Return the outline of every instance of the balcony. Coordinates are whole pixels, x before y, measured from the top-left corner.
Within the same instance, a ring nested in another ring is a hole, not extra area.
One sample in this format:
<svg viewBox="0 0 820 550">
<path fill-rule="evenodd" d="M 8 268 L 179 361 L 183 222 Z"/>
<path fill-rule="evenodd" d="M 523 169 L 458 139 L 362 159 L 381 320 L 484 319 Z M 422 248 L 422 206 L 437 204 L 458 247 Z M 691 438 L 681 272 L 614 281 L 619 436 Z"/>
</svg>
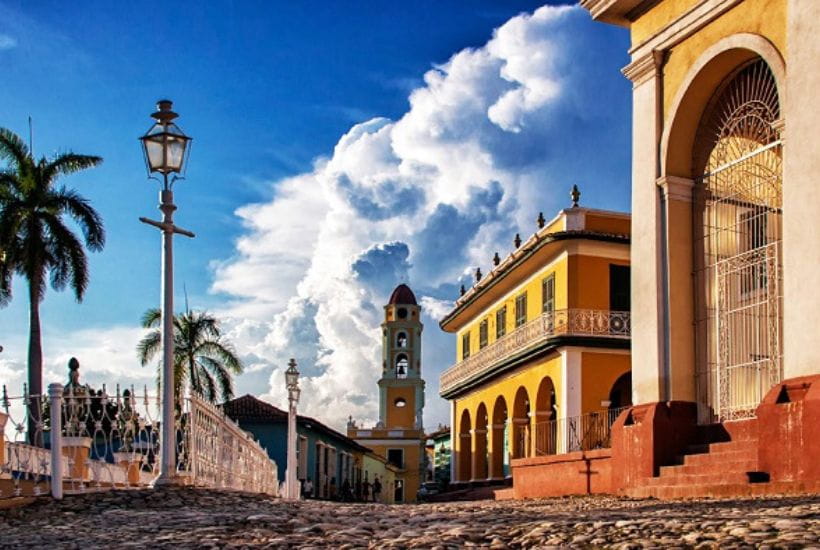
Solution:
<svg viewBox="0 0 820 550">
<path fill-rule="evenodd" d="M 490 370 L 502 360 L 539 345 L 552 338 L 563 336 L 590 337 L 599 337 L 629 340 L 632 325 L 629 311 L 621 311 L 578 309 L 566 309 L 545 313 L 493 342 L 466 359 L 457 363 L 442 373 L 440 380 L 440 393 L 444 393 L 465 382 Z"/>
</svg>

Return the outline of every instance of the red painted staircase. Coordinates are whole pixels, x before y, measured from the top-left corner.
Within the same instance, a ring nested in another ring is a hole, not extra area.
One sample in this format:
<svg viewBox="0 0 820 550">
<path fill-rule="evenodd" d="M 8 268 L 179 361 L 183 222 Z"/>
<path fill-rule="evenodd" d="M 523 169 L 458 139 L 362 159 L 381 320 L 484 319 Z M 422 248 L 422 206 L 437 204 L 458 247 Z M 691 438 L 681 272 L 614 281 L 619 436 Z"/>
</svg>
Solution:
<svg viewBox="0 0 820 550">
<path fill-rule="evenodd" d="M 678 456 L 675 464 L 660 467 L 658 476 L 645 479 L 641 486 L 624 491 L 629 496 L 637 497 L 676 498 L 734 496 L 782 492 L 782 488 L 770 483 L 768 473 L 759 471 L 758 462 L 758 442 L 756 418 L 703 427 L 699 439 L 703 442 L 688 446 L 683 455 Z"/>
</svg>

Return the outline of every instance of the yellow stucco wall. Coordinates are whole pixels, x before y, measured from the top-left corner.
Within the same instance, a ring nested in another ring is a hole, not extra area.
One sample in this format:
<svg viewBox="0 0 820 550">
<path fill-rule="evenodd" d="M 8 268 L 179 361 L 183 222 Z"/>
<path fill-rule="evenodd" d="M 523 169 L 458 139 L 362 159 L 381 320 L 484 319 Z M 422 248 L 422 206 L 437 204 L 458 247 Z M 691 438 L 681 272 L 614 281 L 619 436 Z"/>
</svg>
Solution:
<svg viewBox="0 0 820 550">
<path fill-rule="evenodd" d="M 669 110 L 684 79 L 695 61 L 710 47 L 723 38 L 739 33 L 754 33 L 767 38 L 785 57 L 786 37 L 786 0 L 745 0 L 671 49 L 664 67 L 664 115 L 669 116 Z M 636 30 L 646 18 L 653 19 L 651 10 L 633 25 L 633 38 Z M 658 5 L 656 9 L 664 6 L 674 4 L 676 0 L 668 0 Z M 697 3 L 692 0 L 677 0 L 678 3 Z M 651 29 L 659 28 L 660 21 L 651 24 Z"/>
<path fill-rule="evenodd" d="M 620 376 L 630 371 L 631 365 L 630 356 L 626 354 L 621 354 L 590 352 L 582 352 L 582 369 L 581 384 L 582 388 L 581 409 L 582 414 L 603 410 L 601 402 L 609 399 L 611 389 Z"/>
<path fill-rule="evenodd" d="M 462 355 L 462 337 L 466 332 L 470 332 L 470 350 L 472 355 L 479 350 L 479 326 L 482 320 L 488 319 L 488 345 L 496 341 L 496 312 L 506 305 L 507 309 L 506 320 L 506 334 L 515 331 L 515 299 L 526 291 L 527 295 L 527 320 L 536 319 L 542 312 L 542 280 L 551 275 L 555 274 L 555 292 L 556 298 L 555 309 L 564 309 L 568 308 L 567 291 L 568 260 L 565 256 L 536 272 L 533 276 L 510 292 L 503 295 L 489 308 L 459 332 L 456 341 L 456 362 L 461 361 Z"/>
<path fill-rule="evenodd" d="M 606 233 L 611 233 L 629 235 L 631 232 L 631 220 L 628 218 L 614 218 L 610 216 L 600 214 L 588 213 L 585 217 L 585 222 L 584 226 L 585 230 Z"/>
<path fill-rule="evenodd" d="M 701 0 L 666 0 L 657 4 L 643 15 L 630 26 L 632 47 L 640 44 L 671 23 L 676 19 L 703 1 Z"/>
<path fill-rule="evenodd" d="M 386 389 L 387 393 L 387 402 L 386 407 L 387 411 L 386 426 L 393 428 L 413 428 L 415 424 L 415 413 L 416 409 L 415 400 L 415 387 L 411 386 L 391 386 Z M 395 406 L 395 401 L 400 398 L 404 399 L 406 404 L 403 408 Z"/>
<path fill-rule="evenodd" d="M 584 309 L 609 310 L 610 290 L 609 268 L 610 264 L 628 266 L 630 261 L 612 259 L 596 256 L 574 255 L 569 257 L 569 280 L 573 282 L 569 287 L 567 308 Z"/>
</svg>

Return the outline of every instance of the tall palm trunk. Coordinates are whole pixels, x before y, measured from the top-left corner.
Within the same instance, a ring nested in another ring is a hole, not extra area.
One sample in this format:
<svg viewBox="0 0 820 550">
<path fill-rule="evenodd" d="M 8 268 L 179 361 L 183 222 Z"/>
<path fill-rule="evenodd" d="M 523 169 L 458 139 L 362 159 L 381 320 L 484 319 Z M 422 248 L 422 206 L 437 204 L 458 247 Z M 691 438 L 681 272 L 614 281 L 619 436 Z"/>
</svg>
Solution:
<svg viewBox="0 0 820 550">
<path fill-rule="evenodd" d="M 30 396 L 37 396 L 29 401 L 28 439 L 30 444 L 40 447 L 43 445 L 42 430 L 37 430 L 37 425 L 40 421 L 41 415 L 40 407 L 42 390 L 42 351 L 40 317 L 39 307 L 41 298 L 39 294 L 40 282 L 32 280 L 30 284 L 29 292 L 30 306 L 30 332 L 28 362 L 29 366 L 28 373 L 28 388 Z"/>
</svg>

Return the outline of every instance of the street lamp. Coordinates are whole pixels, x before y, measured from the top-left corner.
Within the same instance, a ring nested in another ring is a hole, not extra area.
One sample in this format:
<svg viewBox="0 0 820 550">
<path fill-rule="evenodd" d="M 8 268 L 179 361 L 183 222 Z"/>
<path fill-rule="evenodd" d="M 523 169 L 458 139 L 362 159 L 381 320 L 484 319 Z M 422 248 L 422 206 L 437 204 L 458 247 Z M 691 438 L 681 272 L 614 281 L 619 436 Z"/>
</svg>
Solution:
<svg viewBox="0 0 820 550">
<path fill-rule="evenodd" d="M 297 406 L 301 391 L 298 385 L 299 372 L 296 368 L 296 362 L 292 357 L 288 364 L 288 368 L 285 373 L 286 385 L 289 403 L 288 424 L 287 462 L 285 486 L 286 492 L 286 498 L 290 500 L 298 500 L 300 497 L 300 490 L 297 477 L 297 459 L 296 446 L 297 442 L 296 427 Z"/>
<path fill-rule="evenodd" d="M 160 99 L 157 103 L 157 111 L 150 115 L 156 121 L 144 136 L 140 138 L 150 179 L 152 173 L 160 173 L 163 177 L 159 208 L 163 215 L 161 222 L 142 217 L 139 221 L 153 226 L 161 230 L 163 247 L 162 260 L 162 330 L 163 366 L 161 379 L 162 393 L 162 409 L 161 454 L 159 475 L 153 485 L 165 485 L 173 483 L 176 468 L 175 449 L 176 442 L 174 392 L 173 283 L 173 233 L 193 238 L 195 234 L 173 225 L 173 214 L 176 208 L 173 202 L 172 184 L 179 178 L 175 174 L 184 173 L 191 139 L 173 121 L 178 115 L 172 111 L 172 101 Z"/>
</svg>

